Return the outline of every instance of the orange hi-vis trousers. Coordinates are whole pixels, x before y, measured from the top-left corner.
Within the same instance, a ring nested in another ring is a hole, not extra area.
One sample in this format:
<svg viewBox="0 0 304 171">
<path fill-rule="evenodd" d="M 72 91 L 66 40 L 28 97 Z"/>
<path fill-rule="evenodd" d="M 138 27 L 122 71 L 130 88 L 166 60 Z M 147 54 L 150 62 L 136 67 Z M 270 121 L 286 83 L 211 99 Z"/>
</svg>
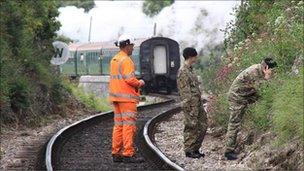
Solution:
<svg viewBox="0 0 304 171">
<path fill-rule="evenodd" d="M 115 102 L 113 103 L 114 107 L 114 124 L 112 138 L 112 155 L 133 156 L 135 152 L 134 145 L 134 138 L 136 131 L 137 109 L 136 103 L 132 102 Z"/>
</svg>

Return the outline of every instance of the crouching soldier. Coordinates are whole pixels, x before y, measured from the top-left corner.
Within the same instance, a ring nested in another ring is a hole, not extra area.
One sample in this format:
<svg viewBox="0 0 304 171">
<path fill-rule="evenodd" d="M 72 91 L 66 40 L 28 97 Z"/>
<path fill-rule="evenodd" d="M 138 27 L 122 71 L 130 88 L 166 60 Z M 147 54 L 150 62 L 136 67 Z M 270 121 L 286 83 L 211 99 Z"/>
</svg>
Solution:
<svg viewBox="0 0 304 171">
<path fill-rule="evenodd" d="M 265 79 L 266 80 L 270 79 L 272 73 L 272 69 L 278 65 L 272 58 L 266 58 L 259 64 L 255 64 L 241 72 L 233 82 L 229 90 L 228 95 L 228 99 L 230 108 L 230 117 L 228 126 L 228 130 L 226 136 L 226 142 L 225 157 L 229 160 L 233 160 L 237 159 L 237 153 L 235 152 L 237 135 L 240 129 L 240 124 L 246 109 L 248 105 L 254 103 L 258 98 L 257 90 L 255 88 L 258 82 Z"/>
<path fill-rule="evenodd" d="M 185 58 L 185 62 L 183 66 L 179 69 L 178 73 L 177 80 L 178 89 L 180 94 L 182 110 L 184 114 L 184 149 L 186 157 L 197 158 L 204 157 L 204 154 L 199 152 L 202 143 L 207 129 L 207 118 L 206 113 L 203 108 L 203 104 L 201 98 L 201 92 L 199 88 L 199 82 L 196 75 L 192 69 L 192 65 L 196 63 L 197 59 L 197 51 L 193 48 L 185 48 L 183 52 L 183 57 Z"/>
</svg>

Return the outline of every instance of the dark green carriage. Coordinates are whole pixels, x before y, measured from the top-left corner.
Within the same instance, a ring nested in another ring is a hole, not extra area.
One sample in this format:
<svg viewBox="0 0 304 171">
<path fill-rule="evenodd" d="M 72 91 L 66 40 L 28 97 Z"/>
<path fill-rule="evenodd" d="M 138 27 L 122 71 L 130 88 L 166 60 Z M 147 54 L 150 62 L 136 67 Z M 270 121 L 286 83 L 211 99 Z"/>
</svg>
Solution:
<svg viewBox="0 0 304 171">
<path fill-rule="evenodd" d="M 92 75 L 109 75 L 109 68 L 110 62 L 113 56 L 117 55 L 119 48 L 112 45 L 112 42 L 104 42 L 102 43 L 98 43 L 76 44 L 70 45 L 70 56 L 68 60 L 65 64 L 60 65 L 60 70 L 63 75 L 73 76 Z M 136 75 L 140 75 L 140 67 L 139 62 L 140 64 L 139 46 L 142 40 L 138 40 L 135 46 L 133 51 L 132 58 L 136 66 Z"/>
</svg>

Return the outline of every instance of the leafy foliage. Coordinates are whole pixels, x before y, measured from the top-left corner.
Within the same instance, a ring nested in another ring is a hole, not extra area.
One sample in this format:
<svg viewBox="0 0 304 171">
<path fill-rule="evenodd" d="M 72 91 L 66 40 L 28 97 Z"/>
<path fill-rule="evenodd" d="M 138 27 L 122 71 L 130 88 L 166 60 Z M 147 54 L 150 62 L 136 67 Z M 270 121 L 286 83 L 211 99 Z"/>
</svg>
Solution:
<svg viewBox="0 0 304 171">
<path fill-rule="evenodd" d="M 77 87 L 71 83 L 65 81 L 64 85 L 77 99 L 88 107 L 97 111 L 101 112 L 111 110 L 111 107 L 107 99 L 108 98 L 103 98 L 97 97 L 93 94 L 89 94 L 84 92 L 82 89 Z"/>
<path fill-rule="evenodd" d="M 60 28 L 60 24 L 56 18 L 59 15 L 58 8 L 60 4 L 59 1 L 39 1 L 30 0 L 26 1 L 1 1 L 0 10 L 0 44 L 0 68 L 1 72 L 0 89 L 0 103 L 1 115 L 0 122 L 5 124 L 10 123 L 24 123 L 33 126 L 39 123 L 44 115 L 52 114 L 60 108 L 64 106 L 64 99 L 67 98 L 65 89 L 60 78 L 56 73 L 56 69 L 50 65 L 50 60 L 53 54 L 53 50 L 52 43 L 57 36 L 56 31 Z"/>
<path fill-rule="evenodd" d="M 262 1 L 264 0 L 254 0 L 250 1 L 245 1 L 239 8 L 235 9 L 236 16 L 236 20 L 234 23 L 232 22 L 228 25 L 226 29 L 230 31 L 229 37 L 225 42 L 226 45 L 234 46 L 235 44 L 244 40 L 251 35 L 255 35 L 259 34 L 264 31 L 264 25 L 266 25 L 267 21 L 267 16 L 265 15 L 268 11 L 268 10 L 272 8 L 272 4 L 274 3 L 274 0 Z"/>
<path fill-rule="evenodd" d="M 85 12 L 89 12 L 91 9 L 95 7 L 95 2 L 92 0 L 66 0 L 68 1 L 64 0 L 60 0 L 59 5 L 59 6 L 63 7 L 68 6 L 76 6 L 78 8 L 84 8 Z"/>
<path fill-rule="evenodd" d="M 256 128 L 256 130 L 260 130 L 264 131 L 270 128 L 272 120 L 272 112 L 273 108 L 274 94 L 277 90 L 277 82 L 268 82 L 263 84 L 262 84 L 260 88 L 260 95 L 261 97 L 256 103 L 249 107 L 249 109 L 246 115 L 247 123 L 248 124 L 252 127 Z"/>
<path fill-rule="evenodd" d="M 287 76 L 285 80 L 283 81 L 276 94 L 274 94 L 273 111 L 273 115 L 274 131 L 278 134 L 280 138 L 280 142 L 286 142 L 294 137 L 299 137 L 304 144 L 304 125 L 303 127 L 304 119 L 303 115 L 304 111 L 303 106 L 304 106 L 303 97 L 304 92 L 303 78 L 303 74 L 304 68 L 302 66 L 299 77 L 293 77 Z"/>
<path fill-rule="evenodd" d="M 68 44 L 74 42 L 74 40 L 70 38 L 63 35 L 58 35 L 55 40 L 67 43 Z"/>
<path fill-rule="evenodd" d="M 174 0 L 164 0 L 160 1 L 156 0 L 145 0 L 143 4 L 142 10 L 147 16 L 152 17 L 158 14 L 164 7 L 169 6 L 174 3 Z"/>
<path fill-rule="evenodd" d="M 51 42 L 56 35 L 55 31 L 59 29 L 60 24 L 56 19 L 58 12 L 54 1 L 6 1 L 1 2 L 0 11 L 1 15 L 0 22 L 1 27 L 0 34 L 1 48 L 0 46 L 1 56 L 0 62 L 1 76 L 1 113 L 4 111 L 0 122 L 10 122 L 14 120 L 25 120 L 27 116 L 39 111 L 39 105 L 49 106 L 46 104 L 48 100 L 52 101 L 52 97 L 45 97 L 44 101 L 36 101 L 39 95 L 43 96 L 46 94 L 35 94 L 35 90 L 39 89 L 47 93 L 55 82 L 55 75 L 53 75 L 49 72 L 51 69 L 49 63 L 52 53 Z"/>
</svg>

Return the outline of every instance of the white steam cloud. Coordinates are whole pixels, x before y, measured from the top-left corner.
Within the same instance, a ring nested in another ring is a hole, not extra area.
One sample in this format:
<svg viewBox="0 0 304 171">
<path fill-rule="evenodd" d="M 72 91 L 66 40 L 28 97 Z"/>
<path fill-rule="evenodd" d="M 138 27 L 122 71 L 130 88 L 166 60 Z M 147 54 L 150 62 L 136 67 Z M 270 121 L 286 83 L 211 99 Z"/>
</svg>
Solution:
<svg viewBox="0 0 304 171">
<path fill-rule="evenodd" d="M 91 42 L 95 42 L 116 40 L 119 34 L 124 33 L 132 35 L 136 38 L 145 38 L 153 36 L 153 31 L 154 23 L 157 23 L 157 35 L 160 35 L 174 39 L 183 44 L 194 46 L 199 49 L 200 49 L 209 44 L 216 44 L 221 42 L 224 37 L 224 33 L 219 30 L 224 29 L 227 23 L 235 18 L 232 14 L 233 8 L 240 4 L 238 1 L 177 1 L 172 5 L 163 9 L 158 15 L 152 18 L 147 17 L 142 12 L 142 1 L 95 1 L 96 5 L 89 13 L 84 13 L 84 9 L 80 9 L 71 6 L 58 9 L 60 12 L 58 19 L 62 25 L 58 33 L 79 41 L 82 42 L 88 42 L 90 19 L 92 16 L 91 38 Z M 207 16 L 202 16 L 202 10 L 208 12 Z M 195 30 L 196 25 L 199 25 L 201 30 Z M 196 21 L 200 14 L 201 19 L 197 23 Z"/>
</svg>

